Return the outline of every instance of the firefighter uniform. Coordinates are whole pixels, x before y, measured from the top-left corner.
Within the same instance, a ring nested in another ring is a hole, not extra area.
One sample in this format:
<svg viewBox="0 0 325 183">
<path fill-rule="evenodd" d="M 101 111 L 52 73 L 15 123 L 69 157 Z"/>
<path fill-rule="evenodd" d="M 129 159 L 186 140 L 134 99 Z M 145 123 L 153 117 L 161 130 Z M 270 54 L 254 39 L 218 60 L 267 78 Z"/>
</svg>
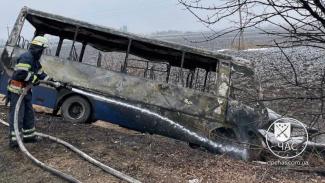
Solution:
<svg viewBox="0 0 325 183">
<path fill-rule="evenodd" d="M 39 80 L 50 80 L 49 76 L 42 70 L 42 67 L 39 61 L 43 51 L 47 46 L 47 39 L 41 36 L 37 36 L 32 42 L 28 51 L 24 53 L 18 58 L 17 63 L 14 68 L 14 72 L 10 81 L 7 88 L 8 92 L 8 99 L 10 102 L 9 114 L 10 134 L 10 139 L 9 144 L 12 148 L 18 145 L 16 139 L 14 131 L 14 117 L 15 109 L 17 102 L 25 87 L 30 84 L 37 85 L 39 84 Z M 34 112 L 32 106 L 32 91 L 30 90 L 24 98 L 21 104 L 19 115 L 18 123 L 19 129 L 25 142 L 31 142 L 35 141 L 35 127 Z"/>
</svg>

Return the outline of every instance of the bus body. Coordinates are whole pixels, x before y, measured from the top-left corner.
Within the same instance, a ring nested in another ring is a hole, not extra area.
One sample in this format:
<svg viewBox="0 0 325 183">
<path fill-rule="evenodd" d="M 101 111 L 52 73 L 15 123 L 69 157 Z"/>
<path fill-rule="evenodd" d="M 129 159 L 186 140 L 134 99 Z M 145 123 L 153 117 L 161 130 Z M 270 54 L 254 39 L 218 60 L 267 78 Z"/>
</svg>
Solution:
<svg viewBox="0 0 325 183">
<path fill-rule="evenodd" d="M 45 53 L 41 58 L 41 63 L 45 72 L 56 80 L 87 91 L 151 111 L 176 122 L 187 130 L 206 138 L 221 143 L 230 143 L 232 142 L 217 137 L 220 135 L 233 138 L 241 142 L 256 142 L 257 137 L 256 128 L 251 122 L 261 120 L 261 113 L 231 98 L 231 76 L 233 72 L 238 72 L 243 75 L 251 77 L 253 73 L 250 61 L 217 53 L 163 41 L 151 39 L 72 19 L 39 11 L 24 7 L 20 13 L 4 49 L 1 53 L 1 81 L 0 92 L 6 95 L 6 87 L 16 61 L 20 54 L 27 51 L 28 43 L 20 34 L 27 20 L 35 29 L 34 36 L 41 35 L 49 35 L 58 37 L 57 47 L 53 55 Z M 105 102 L 89 97 L 80 95 L 63 88 L 57 90 L 49 87 L 41 85 L 33 88 L 33 104 L 53 109 L 53 115 L 60 110 L 66 120 L 74 122 L 80 122 L 100 120 L 109 122 L 138 131 L 162 135 L 185 141 L 191 144 L 200 145 L 198 140 L 191 136 L 181 132 L 169 123 L 165 123 L 154 117 L 127 107 Z M 120 70 L 113 71 L 108 68 L 103 68 L 100 53 L 96 65 L 89 65 L 84 57 L 87 45 L 101 53 L 112 52 L 123 52 L 125 56 L 119 66 Z M 66 39 L 72 43 L 68 50 L 69 58 L 60 57 Z M 75 48 L 78 42 L 81 46 L 78 54 Z M 252 157 L 245 156 L 238 158 L 248 159 Z M 159 79 L 154 79 L 159 71 Z M 145 67 L 134 66 L 135 63 Z"/>
</svg>

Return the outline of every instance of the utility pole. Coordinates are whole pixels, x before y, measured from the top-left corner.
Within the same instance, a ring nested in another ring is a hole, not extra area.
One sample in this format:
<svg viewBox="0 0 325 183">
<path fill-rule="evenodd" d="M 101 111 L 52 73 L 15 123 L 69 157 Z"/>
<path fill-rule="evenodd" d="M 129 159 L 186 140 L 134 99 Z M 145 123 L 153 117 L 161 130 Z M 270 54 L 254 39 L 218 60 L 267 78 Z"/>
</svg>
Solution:
<svg viewBox="0 0 325 183">
<path fill-rule="evenodd" d="M 238 8 L 239 13 L 240 29 L 240 31 L 238 41 L 238 50 L 242 50 L 240 49 L 244 48 L 244 33 L 243 35 L 244 31 L 243 26 L 242 13 L 242 9 L 241 0 L 238 0 L 238 4 L 239 8 L 238 6 L 239 10 Z"/>
</svg>

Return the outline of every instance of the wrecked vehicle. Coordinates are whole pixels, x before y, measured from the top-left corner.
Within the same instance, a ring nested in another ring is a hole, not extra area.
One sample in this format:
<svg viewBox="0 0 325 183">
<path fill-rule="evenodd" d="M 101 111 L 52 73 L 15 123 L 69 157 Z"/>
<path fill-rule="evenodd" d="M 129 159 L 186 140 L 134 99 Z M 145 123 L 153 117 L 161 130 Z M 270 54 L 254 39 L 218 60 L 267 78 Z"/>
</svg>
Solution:
<svg viewBox="0 0 325 183">
<path fill-rule="evenodd" d="M 1 93 L 5 94 L 8 81 L 18 56 L 27 50 L 29 44 L 21 34 L 23 27 L 28 23 L 35 29 L 34 36 L 41 35 L 56 37 L 58 41 L 54 55 L 49 50 L 41 57 L 41 63 L 46 73 L 57 80 L 85 91 L 89 91 L 115 101 L 108 102 L 62 88 L 58 90 L 45 86 L 38 86 L 33 88 L 33 103 L 53 109 L 53 114 L 57 114 L 60 110 L 65 120 L 77 123 L 101 120 L 113 123 L 137 131 L 166 136 L 187 142 L 192 146 L 200 146 L 216 153 L 226 153 L 236 158 L 247 160 L 258 159 L 263 145 L 263 139 L 258 130 L 261 126 L 262 121 L 269 122 L 267 109 L 255 109 L 239 102 L 230 97 L 231 89 L 232 73 L 237 72 L 244 76 L 252 77 L 254 73 L 250 62 L 246 60 L 177 44 L 143 37 L 92 24 L 23 7 L 19 15 L 1 56 Z M 103 54 L 110 52 L 124 53 L 124 57 L 117 67 L 103 67 Z M 98 52 L 98 59 L 94 62 L 87 61 L 86 53 L 87 47 Z M 63 58 L 62 52 L 68 50 L 68 58 Z M 64 43 L 69 40 L 70 46 Z"/>
</svg>

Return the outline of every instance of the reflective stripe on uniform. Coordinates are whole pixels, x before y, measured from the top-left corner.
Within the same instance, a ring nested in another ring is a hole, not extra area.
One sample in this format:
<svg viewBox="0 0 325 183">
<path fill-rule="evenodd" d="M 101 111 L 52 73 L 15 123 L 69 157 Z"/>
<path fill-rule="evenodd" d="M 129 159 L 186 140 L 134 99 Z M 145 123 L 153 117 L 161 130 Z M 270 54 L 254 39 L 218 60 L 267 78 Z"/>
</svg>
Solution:
<svg viewBox="0 0 325 183">
<path fill-rule="evenodd" d="M 23 63 L 20 63 L 16 64 L 14 69 L 15 71 L 20 70 L 30 71 L 28 70 L 31 69 L 31 66 L 32 65 Z"/>
<path fill-rule="evenodd" d="M 30 73 L 29 71 L 28 74 L 24 81 L 29 81 L 32 75 L 31 71 Z"/>
<path fill-rule="evenodd" d="M 35 130 L 35 126 L 34 128 L 25 130 L 26 129 L 22 129 L 23 133 L 27 134 L 25 133 L 31 133 L 35 132 L 36 128 Z"/>
<path fill-rule="evenodd" d="M 12 85 L 8 85 L 7 88 L 7 90 L 13 93 L 20 94 L 23 92 L 23 88 L 17 87 Z"/>
<path fill-rule="evenodd" d="M 10 140 L 12 141 L 16 141 L 17 140 L 16 135 L 14 131 L 13 130 L 10 134 Z"/>
<path fill-rule="evenodd" d="M 21 94 L 22 93 L 25 86 L 26 85 L 22 82 L 14 80 L 11 80 L 8 85 L 7 88 L 8 91 L 18 94 Z"/>
<path fill-rule="evenodd" d="M 33 84 L 37 79 L 37 76 L 35 74 L 32 81 Z"/>
<path fill-rule="evenodd" d="M 23 135 L 23 138 L 32 138 L 36 136 L 35 133 L 31 133 L 33 134 Z"/>
<path fill-rule="evenodd" d="M 30 129 L 26 130 L 22 129 L 23 133 L 23 138 L 28 138 L 35 137 L 36 133 L 35 135 L 35 128 Z"/>
<path fill-rule="evenodd" d="M 29 69 L 28 68 L 16 67 L 15 66 L 14 71 L 16 71 L 20 70 L 29 71 Z"/>
</svg>

